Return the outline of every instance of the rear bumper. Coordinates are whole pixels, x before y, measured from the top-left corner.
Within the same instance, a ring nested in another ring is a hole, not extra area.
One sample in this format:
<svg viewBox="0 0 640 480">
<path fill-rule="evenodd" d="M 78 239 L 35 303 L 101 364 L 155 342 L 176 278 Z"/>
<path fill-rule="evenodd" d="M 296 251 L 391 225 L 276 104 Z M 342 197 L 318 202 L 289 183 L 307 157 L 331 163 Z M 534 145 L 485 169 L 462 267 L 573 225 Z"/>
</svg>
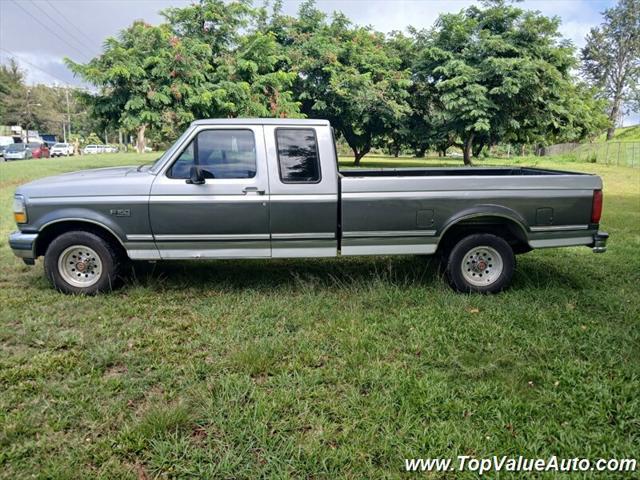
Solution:
<svg viewBox="0 0 640 480">
<path fill-rule="evenodd" d="M 606 246 L 609 235 L 607 232 L 602 232 L 598 231 L 593 237 L 594 241 L 590 246 L 594 253 L 602 253 L 606 252 L 607 248 Z"/>
<path fill-rule="evenodd" d="M 38 235 L 37 233 L 25 233 L 17 231 L 10 234 L 9 239 L 9 244 L 13 252 L 17 257 L 22 258 L 25 263 L 31 265 L 35 263 L 35 246 Z"/>
</svg>

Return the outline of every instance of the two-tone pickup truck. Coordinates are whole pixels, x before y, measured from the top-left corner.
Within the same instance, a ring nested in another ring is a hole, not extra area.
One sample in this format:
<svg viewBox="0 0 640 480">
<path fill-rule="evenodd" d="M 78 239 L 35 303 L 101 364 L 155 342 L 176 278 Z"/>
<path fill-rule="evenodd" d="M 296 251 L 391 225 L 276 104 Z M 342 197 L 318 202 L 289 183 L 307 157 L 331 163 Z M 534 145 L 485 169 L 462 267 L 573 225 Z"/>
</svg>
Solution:
<svg viewBox="0 0 640 480">
<path fill-rule="evenodd" d="M 153 165 L 96 169 L 41 179 L 19 187 L 14 198 L 14 216 L 20 230 L 10 235 L 10 246 L 28 265 L 44 254 L 45 271 L 55 287 L 64 293 L 93 293 L 110 290 L 117 282 L 124 259 L 139 260 L 322 257 L 358 255 L 441 254 L 451 286 L 460 292 L 499 292 L 511 282 L 515 266 L 515 254 L 546 247 L 587 246 L 604 253 L 608 234 L 598 231 L 602 207 L 602 182 L 598 176 L 530 168 L 416 168 L 339 170 L 333 132 L 327 121 L 288 119 L 223 119 L 196 121 Z"/>
</svg>

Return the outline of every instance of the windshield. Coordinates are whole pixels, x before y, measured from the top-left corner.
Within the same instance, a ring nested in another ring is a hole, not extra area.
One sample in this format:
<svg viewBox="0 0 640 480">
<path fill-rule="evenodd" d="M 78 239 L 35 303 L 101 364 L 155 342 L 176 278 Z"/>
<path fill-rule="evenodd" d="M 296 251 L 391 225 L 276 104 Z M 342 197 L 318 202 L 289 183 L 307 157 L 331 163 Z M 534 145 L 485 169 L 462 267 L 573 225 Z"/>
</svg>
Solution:
<svg viewBox="0 0 640 480">
<path fill-rule="evenodd" d="M 9 152 L 17 152 L 22 151 L 25 149 L 25 145 L 21 143 L 19 144 L 14 144 L 7 146 L 6 151 Z"/>
</svg>

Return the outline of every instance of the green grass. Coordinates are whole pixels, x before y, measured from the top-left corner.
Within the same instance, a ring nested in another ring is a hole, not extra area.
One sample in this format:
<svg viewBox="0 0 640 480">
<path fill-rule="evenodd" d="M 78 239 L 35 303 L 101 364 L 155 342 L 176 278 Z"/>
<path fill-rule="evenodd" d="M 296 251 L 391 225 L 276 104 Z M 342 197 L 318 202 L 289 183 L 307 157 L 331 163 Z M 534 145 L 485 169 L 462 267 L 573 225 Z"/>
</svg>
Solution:
<svg viewBox="0 0 640 480">
<path fill-rule="evenodd" d="M 640 142 L 640 125 L 616 128 L 614 135 L 614 138 L 610 141 L 636 142 Z M 597 141 L 603 142 L 606 141 L 606 132 L 598 137 Z"/>
<path fill-rule="evenodd" d="M 640 170 L 566 160 L 518 159 L 518 163 L 599 173 L 605 181 L 605 207 L 602 225 L 611 235 L 608 253 L 596 256 L 585 248 L 536 251 L 519 257 L 513 288 L 498 297 L 455 295 L 439 277 L 434 264 L 424 257 L 158 263 L 138 268 L 135 278 L 116 293 L 89 298 L 64 296 L 53 291 L 42 275 L 42 262 L 28 268 L 12 255 L 5 239 L 0 248 L 0 478 L 338 478 L 402 478 L 405 457 L 524 455 L 528 457 L 634 457 L 640 450 L 640 304 L 638 300 L 640 273 Z M 59 172 L 101 165 L 139 164 L 156 156 L 106 155 L 98 157 L 24 161 L 0 165 L 1 238 L 14 229 L 9 210 L 14 189 L 21 182 Z M 439 160 L 377 159 L 364 160 L 364 166 L 439 164 Z M 458 472 L 429 478 L 461 478 Z"/>
</svg>

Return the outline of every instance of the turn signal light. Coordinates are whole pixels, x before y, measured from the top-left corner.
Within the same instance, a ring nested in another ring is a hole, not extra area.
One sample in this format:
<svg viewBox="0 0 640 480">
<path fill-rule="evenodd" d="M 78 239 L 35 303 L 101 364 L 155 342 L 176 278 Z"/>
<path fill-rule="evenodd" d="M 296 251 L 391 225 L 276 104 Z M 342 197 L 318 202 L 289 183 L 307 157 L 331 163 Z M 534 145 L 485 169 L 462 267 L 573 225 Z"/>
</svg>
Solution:
<svg viewBox="0 0 640 480">
<path fill-rule="evenodd" d="M 13 212 L 15 221 L 19 224 L 23 224 L 27 223 L 27 212 L 25 198 L 21 195 L 16 194 L 14 197 L 13 206 Z"/>
<path fill-rule="evenodd" d="M 592 206 L 591 223 L 598 224 L 600 221 L 602 212 L 603 204 L 603 195 L 602 190 L 595 190 L 593 196 L 592 202 Z"/>
</svg>

